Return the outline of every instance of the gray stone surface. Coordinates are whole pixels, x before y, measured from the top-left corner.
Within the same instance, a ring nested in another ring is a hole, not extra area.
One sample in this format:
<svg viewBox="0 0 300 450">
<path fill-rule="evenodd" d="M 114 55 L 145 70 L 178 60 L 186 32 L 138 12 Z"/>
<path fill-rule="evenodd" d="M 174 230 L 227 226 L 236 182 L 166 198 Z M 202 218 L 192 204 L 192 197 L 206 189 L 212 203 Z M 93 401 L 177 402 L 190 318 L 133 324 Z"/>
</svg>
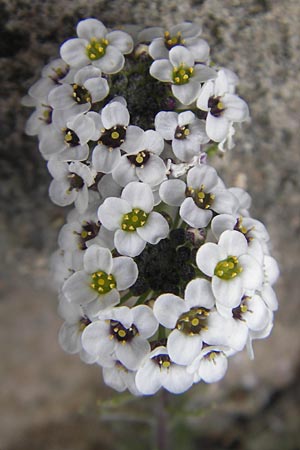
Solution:
<svg viewBox="0 0 300 450">
<path fill-rule="evenodd" d="M 128 419 L 139 410 L 141 421 L 155 405 L 151 399 L 130 401 L 126 398 L 115 399 L 109 409 L 106 404 L 115 393 L 102 386 L 99 369 L 82 364 L 77 358 L 64 354 L 58 346 L 57 337 L 60 321 L 56 314 L 56 299 L 51 287 L 48 269 L 48 257 L 55 247 L 57 231 L 64 221 L 65 212 L 50 203 L 47 193 L 50 178 L 38 152 L 36 140 L 24 135 L 24 124 L 30 112 L 20 105 L 20 99 L 37 78 L 44 64 L 58 53 L 59 43 L 75 34 L 74 27 L 79 19 L 91 16 L 97 17 L 111 27 L 129 23 L 145 25 L 170 25 L 185 20 L 195 20 L 203 23 L 203 35 L 211 45 L 213 59 L 238 73 L 241 79 L 239 92 L 250 104 L 252 121 L 238 132 L 234 151 L 213 162 L 229 184 L 247 188 L 253 197 L 253 214 L 267 225 L 272 238 L 274 256 L 279 260 L 282 274 L 277 286 L 280 307 L 271 337 L 255 343 L 256 360 L 252 361 L 243 353 L 231 358 L 229 371 L 225 379 L 217 385 L 196 387 L 184 398 L 173 398 L 168 405 L 176 411 L 185 411 L 185 420 L 176 416 L 176 440 L 178 448 L 229 449 L 300 449 L 300 442 L 297 429 L 299 357 L 300 344 L 299 333 L 299 183 L 300 39 L 299 35 L 300 5 L 299 0 L 217 0 L 153 1 L 46 0 L 0 0 L 0 67 L 1 89 L 0 110 L 1 118 L 0 141 L 1 148 L 0 241 L 1 245 L 0 314 L 1 395 L 0 450 L 82 450 L 140 448 L 150 448 L 151 428 L 134 417 L 128 426 Z M 105 406 L 106 418 L 113 416 L 115 420 L 99 421 L 101 406 Z M 139 441 L 142 430 L 149 441 Z"/>
</svg>

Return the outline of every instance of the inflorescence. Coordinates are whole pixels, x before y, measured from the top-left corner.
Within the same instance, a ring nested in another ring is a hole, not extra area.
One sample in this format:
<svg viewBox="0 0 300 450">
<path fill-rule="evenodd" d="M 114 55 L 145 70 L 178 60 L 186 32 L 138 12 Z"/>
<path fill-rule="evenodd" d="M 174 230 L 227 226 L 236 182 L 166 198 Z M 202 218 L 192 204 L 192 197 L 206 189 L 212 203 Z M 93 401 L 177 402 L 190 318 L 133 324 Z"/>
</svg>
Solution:
<svg viewBox="0 0 300 450">
<path fill-rule="evenodd" d="M 38 136 L 40 151 L 53 178 L 49 190 L 50 199 L 60 207 L 75 204 L 59 234 L 59 248 L 52 258 L 54 281 L 59 293 L 59 313 L 64 321 L 59 333 L 60 344 L 67 353 L 78 353 L 84 362 L 101 366 L 105 383 L 118 391 L 128 390 L 135 395 L 152 395 L 162 387 L 173 393 L 181 393 L 200 381 L 208 383 L 219 381 L 227 370 L 228 358 L 246 347 L 252 356 L 252 341 L 270 335 L 277 301 L 273 286 L 278 276 L 277 263 L 269 252 L 269 235 L 263 224 L 250 216 L 251 197 L 241 188 L 227 188 L 213 167 L 206 163 L 207 152 L 233 148 L 234 125 L 249 119 L 248 105 L 236 93 L 238 78 L 231 70 L 212 64 L 208 43 L 201 38 L 201 26 L 186 21 L 167 30 L 156 27 L 143 29 L 132 36 L 125 31 L 110 31 L 98 19 L 85 19 L 77 24 L 77 37 L 62 43 L 60 56 L 43 69 L 41 78 L 31 87 L 23 103 L 35 108 L 26 125 L 26 134 Z"/>
</svg>

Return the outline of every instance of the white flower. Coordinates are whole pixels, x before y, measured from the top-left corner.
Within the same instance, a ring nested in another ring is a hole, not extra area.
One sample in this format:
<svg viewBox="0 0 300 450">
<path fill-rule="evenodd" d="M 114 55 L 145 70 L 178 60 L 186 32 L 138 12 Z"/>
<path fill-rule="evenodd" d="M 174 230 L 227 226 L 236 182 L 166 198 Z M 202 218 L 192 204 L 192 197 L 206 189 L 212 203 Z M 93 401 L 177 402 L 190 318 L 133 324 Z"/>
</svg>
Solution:
<svg viewBox="0 0 300 450">
<path fill-rule="evenodd" d="M 59 130 L 53 125 L 43 129 L 40 136 L 40 141 L 39 148 L 43 156 L 47 160 L 54 157 L 57 161 L 83 161 L 87 159 L 89 152 L 89 148 L 87 143 L 91 138 L 95 131 L 95 125 L 93 120 L 87 115 L 80 115 L 67 122 L 64 127 Z"/>
<path fill-rule="evenodd" d="M 176 363 L 182 365 L 190 365 L 199 354 L 202 348 L 203 341 L 208 344 L 225 344 L 225 339 L 222 328 L 218 327 L 220 318 L 217 313 L 210 314 L 210 310 L 214 307 L 215 301 L 211 288 L 211 284 L 207 280 L 201 279 L 195 279 L 189 282 L 185 290 L 184 300 L 177 296 L 172 294 L 164 294 L 158 297 L 154 304 L 153 311 L 156 318 L 164 327 L 172 329 L 167 341 L 167 350 L 172 360 Z"/>
<path fill-rule="evenodd" d="M 47 166 L 50 173 L 54 178 L 50 184 L 49 191 L 49 196 L 54 203 L 60 206 L 66 206 L 74 203 L 77 210 L 82 213 L 87 209 L 89 197 L 88 196 L 88 189 L 94 182 L 96 174 L 86 165 L 78 161 L 70 163 L 71 164 L 61 162 L 54 160 L 50 160 Z"/>
<path fill-rule="evenodd" d="M 119 164 L 121 157 L 121 151 L 120 149 L 122 145 L 126 140 L 126 138 L 130 116 L 126 106 L 120 102 L 114 101 L 104 107 L 101 112 L 101 115 L 97 115 L 97 123 L 96 127 L 98 131 L 98 135 L 94 137 L 98 140 L 98 145 L 93 149 L 92 162 L 97 171 L 105 173 L 111 173 L 115 167 Z"/>
<path fill-rule="evenodd" d="M 76 271 L 83 269 L 83 258 L 85 250 L 91 245 L 95 244 L 112 250 L 114 247 L 113 239 L 114 235 L 111 231 L 105 229 L 99 222 L 97 215 L 98 201 L 97 203 L 97 209 L 94 205 L 90 205 L 84 214 L 80 214 L 75 210 L 70 212 L 67 222 L 60 230 L 58 238 L 58 245 L 63 250 L 67 258 L 68 269 L 69 268 Z"/>
<path fill-rule="evenodd" d="M 218 239 L 223 232 L 227 230 L 235 230 L 240 232 L 246 237 L 250 250 L 253 249 L 256 253 L 258 251 L 257 246 L 258 246 L 257 241 L 258 241 L 265 253 L 269 251 L 267 246 L 269 239 L 269 235 L 264 225 L 259 221 L 250 217 L 234 216 L 227 214 L 221 214 L 213 218 L 211 225 L 212 233 L 213 231 L 214 236 Z"/>
<path fill-rule="evenodd" d="M 113 258 L 110 251 L 106 248 L 100 247 L 97 245 L 92 245 L 85 252 L 83 261 L 84 269 L 73 274 L 63 285 L 63 293 L 70 302 L 85 306 L 87 312 L 89 317 L 94 316 L 102 310 L 112 307 L 119 303 L 120 297 L 119 291 L 123 291 L 135 283 L 138 275 L 138 270 L 136 264 L 131 258 L 125 257 L 119 257 Z"/>
<path fill-rule="evenodd" d="M 120 198 L 111 197 L 106 199 L 103 204 L 99 206 L 98 215 L 100 222 L 109 230 L 115 231 L 114 241 L 117 251 L 121 254 L 134 257 L 140 254 L 145 247 L 147 242 L 156 245 L 159 241 L 167 236 L 169 229 L 166 219 L 159 213 L 152 211 L 154 204 L 153 194 L 150 187 L 146 184 L 137 182 L 130 182 L 124 189 Z"/>
<path fill-rule="evenodd" d="M 169 59 L 160 59 L 153 62 L 150 68 L 150 74 L 155 78 L 161 81 L 171 83 L 172 93 L 179 101 L 185 105 L 188 105 L 195 101 L 201 88 L 201 83 L 216 77 L 216 72 L 207 66 L 202 64 L 195 64 L 195 59 L 192 53 L 184 47 L 180 46 L 176 46 L 169 51 Z"/>
<path fill-rule="evenodd" d="M 236 212 L 238 214 L 241 216 L 245 217 L 249 217 L 250 215 L 248 210 L 250 209 L 252 202 L 251 196 L 244 189 L 237 187 L 230 187 L 228 190 L 237 198 L 238 202 L 238 208 Z"/>
<path fill-rule="evenodd" d="M 58 311 L 60 315 L 65 321 L 59 331 L 58 339 L 61 346 L 65 352 L 72 354 L 79 353 L 82 360 L 88 364 L 93 363 L 97 361 L 97 357 L 89 355 L 82 347 L 81 339 L 82 333 L 86 326 L 92 323 L 84 313 L 79 305 L 76 305 L 69 303 L 61 293 L 60 298 Z"/>
<path fill-rule="evenodd" d="M 145 305 L 140 305 L 130 308 L 123 306 L 114 308 L 100 314 L 99 319 L 89 325 L 84 331 L 82 338 L 82 344 L 86 351 L 92 355 L 100 357 L 109 355 L 122 363 L 127 368 L 131 370 L 137 370 L 142 360 L 150 351 L 150 345 L 147 339 L 152 336 L 157 330 L 158 324 L 150 308 Z"/>
<path fill-rule="evenodd" d="M 50 106 L 54 109 L 67 109 L 75 105 L 86 105 L 85 109 L 81 106 L 79 113 L 86 112 L 91 108 L 91 104 L 101 101 L 108 95 L 109 89 L 108 83 L 106 79 L 101 77 L 101 70 L 95 67 L 89 66 L 77 71 L 74 77 L 74 82 L 70 84 L 63 84 L 56 87 L 49 92 L 48 101 Z"/>
<path fill-rule="evenodd" d="M 181 113 L 161 111 L 155 116 L 155 128 L 165 140 L 172 141 L 172 148 L 176 157 L 183 161 L 190 161 L 193 157 L 201 152 L 201 144 L 207 143 L 209 140 L 205 132 L 205 127 L 204 122 L 196 118 L 196 116 L 190 111 L 186 111 Z"/>
<path fill-rule="evenodd" d="M 220 213 L 233 213 L 237 206 L 236 198 L 227 189 L 220 187 L 221 181 L 214 168 L 204 164 L 196 166 L 189 170 L 187 177 L 187 184 L 183 181 L 178 179 L 166 181 L 162 183 L 159 192 L 161 199 L 166 203 L 173 206 L 180 206 L 180 215 L 184 221 L 193 227 L 198 228 L 206 227 L 212 218 L 214 211 Z"/>
<path fill-rule="evenodd" d="M 112 172 L 113 179 L 122 186 L 124 186 L 130 182 L 139 180 L 152 186 L 155 186 L 161 183 L 166 177 L 166 167 L 163 160 L 159 156 L 163 150 L 164 146 L 164 142 L 162 137 L 157 131 L 151 130 L 144 131 L 140 128 L 136 126 L 131 126 L 127 128 L 126 139 L 120 148 L 128 154 L 123 155 L 117 165 Z"/>
<path fill-rule="evenodd" d="M 176 394 L 183 393 L 191 387 L 193 383 L 193 376 L 187 372 L 186 367 L 175 363 L 171 359 L 166 348 L 162 346 L 156 348 L 145 358 L 137 372 L 136 377 L 136 386 L 141 393 L 145 395 L 153 395 L 162 387 L 172 393 Z"/>
<path fill-rule="evenodd" d="M 57 87 L 58 84 L 65 83 L 69 83 L 73 78 L 74 72 L 63 60 L 59 58 L 52 61 L 43 68 L 42 73 L 42 77 L 30 87 L 28 94 L 36 101 L 40 103 L 47 103 L 48 99 L 48 95 L 53 88 Z"/>
<path fill-rule="evenodd" d="M 196 264 L 203 273 L 212 278 L 212 289 L 217 302 L 222 305 L 229 308 L 233 308 L 238 306 L 245 290 L 253 290 L 261 288 L 263 280 L 262 268 L 254 257 L 248 254 L 248 244 L 246 239 L 243 234 L 237 231 L 226 230 L 220 237 L 218 244 L 209 242 L 204 244 L 198 251 L 196 257 Z"/>
<path fill-rule="evenodd" d="M 91 18 L 80 21 L 77 26 L 77 32 L 78 38 L 67 40 L 61 47 L 60 51 L 62 59 L 68 63 L 72 67 L 82 67 L 91 64 L 103 71 L 104 73 L 111 74 L 119 72 L 123 67 L 125 62 L 123 54 L 131 53 L 133 46 L 133 41 L 130 35 L 122 31 L 116 31 L 108 32 L 104 24 L 96 19 Z"/>
<path fill-rule="evenodd" d="M 53 113 L 52 107 L 44 103 L 40 104 L 37 104 L 35 111 L 32 113 L 26 123 L 25 130 L 26 134 L 30 136 L 38 135 L 42 129 L 49 126 L 52 122 L 52 111 Z"/>
<path fill-rule="evenodd" d="M 201 27 L 197 24 L 186 22 L 170 27 L 169 31 L 164 31 L 163 28 L 154 27 L 143 30 L 139 35 L 139 40 L 148 40 L 149 38 L 153 39 L 149 46 L 149 54 L 154 59 L 167 59 L 170 50 L 174 47 L 180 45 L 186 47 L 193 54 L 195 61 L 201 62 L 205 62 L 208 60 L 209 52 L 209 47 L 206 41 L 198 37 L 201 33 Z"/>
<path fill-rule="evenodd" d="M 228 365 L 228 361 L 226 355 L 226 347 L 218 346 L 208 346 L 203 349 L 198 356 L 193 362 L 187 369 L 188 373 L 192 373 L 194 384 L 202 380 L 207 383 L 211 383 L 220 381 L 224 376 L 227 370 Z"/>
<path fill-rule="evenodd" d="M 210 139 L 216 142 L 220 142 L 224 140 L 228 134 L 232 122 L 244 122 L 249 116 L 248 106 L 245 101 L 236 95 L 230 93 L 232 90 L 231 83 L 229 82 L 225 71 L 221 69 L 218 73 L 218 77 L 214 80 L 211 80 L 204 84 L 197 100 L 197 107 L 202 110 L 208 112 L 206 120 L 206 132 Z"/>
<path fill-rule="evenodd" d="M 114 366 L 112 367 L 103 367 L 103 379 L 106 385 L 107 385 L 119 392 L 124 392 L 127 388 L 133 395 L 137 396 L 141 395 L 136 386 L 135 381 L 136 372 L 128 369 L 119 361 L 115 361 Z"/>
</svg>

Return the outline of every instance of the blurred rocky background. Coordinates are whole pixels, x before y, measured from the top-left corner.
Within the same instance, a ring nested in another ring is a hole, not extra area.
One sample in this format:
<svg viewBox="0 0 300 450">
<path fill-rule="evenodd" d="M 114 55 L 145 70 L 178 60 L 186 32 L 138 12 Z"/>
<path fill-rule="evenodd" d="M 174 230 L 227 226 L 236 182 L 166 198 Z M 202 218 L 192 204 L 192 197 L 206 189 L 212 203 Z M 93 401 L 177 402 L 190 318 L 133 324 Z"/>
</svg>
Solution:
<svg viewBox="0 0 300 450">
<path fill-rule="evenodd" d="M 0 0 L 0 108 L 1 116 L 0 139 L 1 153 L 0 236 L 1 244 L 0 317 L 0 450 L 100 450 L 153 449 L 154 425 L 160 408 L 155 399 L 132 399 L 126 395 L 118 395 L 103 385 L 99 368 L 85 365 L 77 357 L 65 354 L 58 346 L 57 335 L 61 322 L 56 313 L 56 296 L 52 289 L 48 268 L 49 256 L 55 248 L 58 229 L 63 224 L 65 211 L 51 204 L 47 192 L 50 178 L 37 148 L 37 140 L 26 136 L 23 130 L 30 111 L 20 105 L 20 101 L 50 58 L 57 57 L 60 43 L 75 34 L 75 26 L 79 19 L 92 16 L 101 19 L 109 28 L 127 24 L 170 26 L 187 19 L 203 23 L 203 35 L 211 46 L 213 60 L 237 72 L 241 80 L 239 94 L 250 103 L 252 121 L 237 132 L 236 149 L 213 162 L 229 184 L 247 188 L 253 197 L 252 214 L 266 224 L 271 236 L 274 256 L 278 259 L 282 274 L 277 286 L 280 308 L 276 316 L 274 329 L 270 338 L 255 342 L 255 361 L 249 361 L 246 352 L 231 358 L 228 373 L 223 381 L 213 386 L 197 385 L 186 396 L 168 397 L 168 408 L 173 418 L 173 449 L 300 450 L 299 417 L 299 317 L 299 234 L 300 230 L 299 203 L 300 34 L 300 0 L 187 0 L 177 1 L 142 0 Z"/>
</svg>

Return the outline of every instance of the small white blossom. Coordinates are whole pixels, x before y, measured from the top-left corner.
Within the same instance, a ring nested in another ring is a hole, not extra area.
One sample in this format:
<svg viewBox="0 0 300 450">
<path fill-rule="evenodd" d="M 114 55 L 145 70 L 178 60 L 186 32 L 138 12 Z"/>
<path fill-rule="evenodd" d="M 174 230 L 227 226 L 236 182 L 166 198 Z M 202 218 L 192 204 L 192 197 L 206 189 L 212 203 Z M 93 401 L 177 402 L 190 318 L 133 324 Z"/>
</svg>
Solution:
<svg viewBox="0 0 300 450">
<path fill-rule="evenodd" d="M 125 186 L 132 181 L 137 181 L 139 180 L 152 186 L 159 185 L 166 177 L 166 167 L 163 160 L 159 156 L 163 150 L 164 146 L 164 142 L 162 137 L 157 131 L 151 130 L 144 131 L 140 128 L 136 126 L 131 126 L 127 128 L 126 139 L 121 146 L 122 150 L 127 153 L 121 157 L 119 162 L 112 172 L 113 179 L 122 186 Z"/>
<path fill-rule="evenodd" d="M 71 302 L 85 307 L 89 317 L 94 316 L 102 310 L 112 307 L 119 303 L 120 299 L 119 291 L 125 290 L 135 283 L 138 275 L 138 270 L 136 264 L 131 258 L 125 257 L 119 257 L 113 258 L 110 251 L 106 248 L 100 247 L 97 245 L 92 245 L 86 251 L 83 258 L 84 269 L 73 274 L 63 285 L 63 292 L 66 298 Z"/>
<path fill-rule="evenodd" d="M 210 346 L 203 348 L 199 355 L 187 369 L 188 373 L 192 373 L 194 384 L 202 380 L 207 383 L 212 383 L 220 381 L 224 376 L 227 370 L 228 365 L 228 361 L 226 355 L 226 347 L 218 346 Z"/>
<path fill-rule="evenodd" d="M 152 58 L 156 60 L 159 59 L 167 59 L 170 50 L 176 46 L 180 45 L 186 47 L 193 54 L 195 61 L 202 62 L 207 62 L 209 55 L 209 47 L 206 41 L 199 37 L 202 30 L 200 25 L 187 22 L 182 23 L 171 27 L 166 31 L 162 28 L 154 27 L 143 30 L 139 35 L 139 40 L 146 41 L 150 38 L 152 41 L 149 46 L 149 53 Z"/>
<path fill-rule="evenodd" d="M 156 244 L 162 239 L 166 237 L 169 231 L 169 227 L 165 218 L 160 214 L 152 210 L 154 206 L 154 198 L 151 189 L 147 184 L 136 182 L 130 182 L 124 189 L 120 198 L 108 197 L 99 208 L 98 213 L 99 219 L 108 230 L 115 231 L 114 241 L 117 251 L 121 254 L 134 257 L 140 254 L 145 247 L 147 242 L 152 244 Z"/>
<path fill-rule="evenodd" d="M 126 136 L 129 131 L 128 126 L 130 118 L 127 106 L 117 101 L 112 101 L 101 110 L 101 115 L 97 115 L 97 124 L 96 126 L 98 133 L 95 137 L 99 144 L 93 149 L 92 162 L 97 171 L 105 173 L 111 173 L 118 165 L 121 159 L 121 148 L 126 140 Z"/>
<path fill-rule="evenodd" d="M 68 40 L 62 45 L 60 50 L 62 59 L 68 63 L 72 67 L 82 67 L 91 64 L 98 68 L 107 74 L 113 74 L 118 72 L 123 68 L 125 60 L 123 55 L 131 52 L 133 48 L 133 41 L 130 35 L 122 31 L 116 31 L 108 32 L 103 23 L 96 19 L 91 18 L 80 21 L 77 26 L 77 32 L 78 38 Z"/>
<path fill-rule="evenodd" d="M 96 174 L 86 165 L 78 161 L 70 163 L 70 164 L 54 160 L 50 160 L 47 165 L 50 173 L 54 178 L 50 184 L 49 191 L 49 196 L 54 203 L 60 206 L 66 206 L 71 204 L 74 202 L 75 206 L 79 213 L 83 213 L 87 209 L 89 197 L 88 194 L 88 189 L 94 182 Z"/>
<path fill-rule="evenodd" d="M 218 73 L 216 80 L 209 80 L 201 89 L 197 102 L 197 107 L 202 110 L 208 112 L 206 120 L 206 132 L 210 139 L 216 142 L 221 142 L 227 137 L 230 127 L 233 122 L 244 122 L 249 116 L 248 106 L 245 101 L 236 95 L 230 93 L 232 89 L 230 81 L 229 82 L 225 71 L 221 69 Z"/>
<path fill-rule="evenodd" d="M 155 78 L 161 81 L 171 83 L 172 94 L 182 103 L 185 105 L 189 105 L 197 98 L 201 88 L 201 83 L 216 78 L 216 72 L 207 66 L 202 64 L 195 64 L 195 59 L 192 53 L 184 47 L 180 46 L 174 46 L 169 53 L 169 59 L 160 59 L 153 62 L 150 68 L 150 74 Z"/>
<path fill-rule="evenodd" d="M 71 354 L 79 353 L 81 360 L 88 364 L 91 364 L 97 361 L 97 357 L 89 355 L 82 347 L 81 339 L 82 333 L 86 326 L 91 322 L 85 314 L 80 306 L 72 304 L 66 300 L 64 296 L 61 293 L 58 310 L 59 314 L 65 321 L 60 328 L 58 339 L 60 344 L 64 351 Z"/>
<path fill-rule="evenodd" d="M 166 203 L 173 206 L 180 206 L 179 212 L 182 219 L 192 227 L 199 228 L 206 227 L 212 218 L 214 211 L 220 213 L 232 213 L 236 210 L 237 202 L 234 196 L 226 189 L 220 186 L 220 180 L 214 168 L 204 164 L 196 166 L 189 170 L 187 177 L 187 184 L 183 181 L 179 179 L 165 181 L 161 186 L 159 192 L 161 199 Z"/>
<path fill-rule="evenodd" d="M 175 112 L 170 112 L 160 111 L 155 118 L 155 128 L 165 140 L 172 141 L 172 148 L 175 155 L 178 158 L 182 161 L 190 161 L 195 155 L 199 155 L 201 151 L 201 145 L 207 143 L 209 140 L 205 132 L 205 126 L 204 122 L 196 118 L 196 116 L 190 111 L 186 111 L 179 114 Z"/>
<path fill-rule="evenodd" d="M 253 290 L 261 288 L 263 280 L 262 268 L 254 257 L 249 255 L 247 241 L 243 234 L 237 231 L 232 231 L 228 230 L 223 232 L 217 244 L 210 242 L 201 246 L 196 255 L 196 262 L 199 269 L 206 275 L 212 278 L 212 289 L 217 302 L 226 307 L 233 308 L 238 306 L 245 290 Z"/>
<path fill-rule="evenodd" d="M 131 308 L 124 306 L 114 308 L 100 314 L 98 319 L 89 325 L 84 331 L 82 338 L 82 344 L 86 351 L 92 355 L 106 358 L 109 355 L 122 363 L 128 370 L 137 370 L 142 360 L 150 351 L 150 345 L 147 339 L 152 336 L 157 330 L 158 324 L 150 308 L 145 305 L 139 305 Z"/>
<path fill-rule="evenodd" d="M 193 383 L 193 376 L 187 372 L 186 367 L 175 363 L 171 359 L 166 348 L 162 346 L 156 348 L 144 359 L 137 372 L 136 377 L 136 386 L 141 393 L 145 395 L 153 395 L 162 387 L 172 393 L 176 394 L 183 393 L 191 387 Z"/>
<path fill-rule="evenodd" d="M 101 70 L 95 67 L 89 66 L 77 71 L 74 77 L 74 82 L 70 84 L 63 84 L 56 87 L 49 92 L 48 101 L 50 106 L 54 109 L 67 109 L 73 106 L 81 106 L 78 109 L 79 113 L 87 112 L 91 108 L 91 104 L 101 101 L 108 95 L 109 89 L 108 83 L 106 79 L 101 77 Z M 86 107 L 83 109 L 82 105 Z"/>
<path fill-rule="evenodd" d="M 87 159 L 89 152 L 88 142 L 95 132 L 95 125 L 93 120 L 87 115 L 80 115 L 69 121 L 59 130 L 53 125 L 43 129 L 40 136 L 40 142 L 39 147 L 42 154 L 45 159 L 54 158 L 59 161 L 83 161 Z"/>
<path fill-rule="evenodd" d="M 184 301 L 179 297 L 172 294 L 164 294 L 158 297 L 154 305 L 153 311 L 156 318 L 164 327 L 172 329 L 167 341 L 167 349 L 171 358 L 176 364 L 187 365 L 191 364 L 196 357 L 200 352 L 204 341 L 208 344 L 224 344 L 225 338 L 223 334 L 222 329 L 218 327 L 220 318 L 217 318 L 217 313 L 210 314 L 210 310 L 214 307 L 215 301 L 211 288 L 211 284 L 207 280 L 201 279 L 193 279 L 187 286 L 185 290 Z M 217 319 L 217 324 L 215 325 Z"/>
</svg>

